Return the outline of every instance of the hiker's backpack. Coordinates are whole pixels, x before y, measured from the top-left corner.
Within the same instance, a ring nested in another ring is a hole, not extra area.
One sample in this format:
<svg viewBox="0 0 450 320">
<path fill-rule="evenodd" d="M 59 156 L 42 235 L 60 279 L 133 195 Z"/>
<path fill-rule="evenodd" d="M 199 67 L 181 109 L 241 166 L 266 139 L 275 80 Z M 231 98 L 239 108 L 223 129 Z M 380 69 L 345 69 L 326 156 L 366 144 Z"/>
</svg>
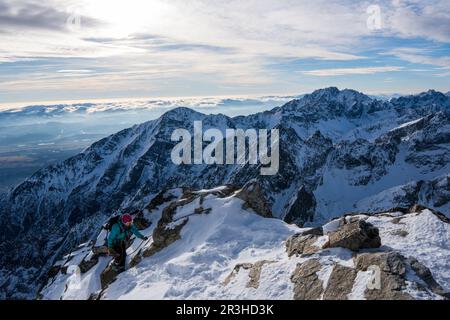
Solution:
<svg viewBox="0 0 450 320">
<path fill-rule="evenodd" d="M 121 216 L 117 215 L 112 217 L 103 225 L 103 229 L 107 230 L 109 232 L 111 231 L 113 226 L 119 222 L 120 217 Z"/>
</svg>

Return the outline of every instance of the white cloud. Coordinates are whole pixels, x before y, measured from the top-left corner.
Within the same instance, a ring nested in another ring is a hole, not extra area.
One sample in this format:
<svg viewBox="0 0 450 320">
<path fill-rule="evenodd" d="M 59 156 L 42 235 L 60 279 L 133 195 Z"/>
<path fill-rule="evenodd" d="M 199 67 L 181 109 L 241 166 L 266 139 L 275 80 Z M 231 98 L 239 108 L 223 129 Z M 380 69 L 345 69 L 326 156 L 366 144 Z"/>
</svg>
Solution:
<svg viewBox="0 0 450 320">
<path fill-rule="evenodd" d="M 385 19 L 390 32 L 394 35 L 406 38 L 416 38 L 418 37 L 445 43 L 450 43 L 450 6 L 448 0 L 401 0 L 394 1 L 392 7 L 384 11 Z"/>
<path fill-rule="evenodd" d="M 450 68 L 450 56 L 431 56 L 432 53 L 430 49 L 418 48 L 397 48 L 386 53 L 386 54 L 395 56 L 401 59 L 412 63 L 430 65 L 437 66 L 445 68 Z"/>
<path fill-rule="evenodd" d="M 0 63 L 35 59 L 64 61 L 48 75 L 29 75 L 24 80 L 9 74 L 10 80 L 0 76 L 2 88 L 21 90 L 34 81 L 34 85 L 56 89 L 73 90 L 96 86 L 101 87 L 110 79 L 110 86 L 137 88 L 159 87 L 166 82 L 175 81 L 187 83 L 196 76 L 203 76 L 216 86 L 258 86 L 283 81 L 286 75 L 271 68 L 274 64 L 296 60 L 335 61 L 356 61 L 368 58 L 362 52 L 370 50 L 374 35 L 382 42 L 384 36 L 406 38 L 420 37 L 444 43 L 450 42 L 450 6 L 447 0 L 431 0 L 427 2 L 415 0 L 379 0 L 384 28 L 374 33 L 367 28 L 367 8 L 373 1 L 330 0 L 232 0 L 228 1 L 210 0 L 126 0 L 0 0 L 0 10 L 2 4 L 8 8 L 5 12 L 11 16 L 1 24 L 0 41 Z M 346 75 L 399 71 L 399 67 L 368 67 L 364 68 L 338 68 L 307 71 L 303 74 L 319 76 Z M 419 52 L 391 51 L 392 55 L 406 61 L 444 67 L 450 63 L 446 57 L 431 57 Z M 33 24 L 11 13 L 28 6 L 32 8 L 31 4 L 52 8 L 50 17 L 57 17 L 56 21 L 45 21 L 46 10 L 41 10 L 37 14 L 31 13 Z M 64 16 L 70 17 L 74 14 L 81 14 L 80 29 L 67 29 Z M 91 73 L 75 72 L 56 72 L 60 70 L 97 70 Z"/>
<path fill-rule="evenodd" d="M 343 68 L 323 69 L 304 71 L 302 73 L 313 76 L 332 76 L 355 75 L 360 75 L 380 73 L 393 72 L 402 71 L 404 67 L 391 66 L 393 67 L 376 67 L 354 68 Z"/>
</svg>

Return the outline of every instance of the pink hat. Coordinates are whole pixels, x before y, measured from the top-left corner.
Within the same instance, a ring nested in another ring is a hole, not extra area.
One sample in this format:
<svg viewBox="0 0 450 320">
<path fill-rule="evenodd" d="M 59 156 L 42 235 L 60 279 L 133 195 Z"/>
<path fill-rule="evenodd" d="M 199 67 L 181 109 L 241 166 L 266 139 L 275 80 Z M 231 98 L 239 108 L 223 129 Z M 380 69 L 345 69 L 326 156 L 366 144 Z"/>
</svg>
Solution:
<svg viewBox="0 0 450 320">
<path fill-rule="evenodd" d="M 125 224 L 132 222 L 133 222 L 133 219 L 131 215 L 125 214 L 122 217 L 122 223 Z"/>
</svg>

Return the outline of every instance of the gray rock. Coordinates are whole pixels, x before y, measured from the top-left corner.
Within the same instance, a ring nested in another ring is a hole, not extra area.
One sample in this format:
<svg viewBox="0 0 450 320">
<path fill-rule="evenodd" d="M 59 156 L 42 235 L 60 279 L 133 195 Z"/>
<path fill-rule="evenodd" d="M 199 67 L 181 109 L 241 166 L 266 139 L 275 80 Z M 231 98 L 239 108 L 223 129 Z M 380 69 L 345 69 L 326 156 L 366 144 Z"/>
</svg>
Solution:
<svg viewBox="0 0 450 320">
<path fill-rule="evenodd" d="M 412 269 L 416 274 L 419 278 L 423 280 L 431 291 L 436 294 L 448 298 L 446 299 L 450 299 L 450 293 L 445 291 L 436 281 L 433 276 L 429 268 L 428 268 L 417 260 L 416 258 L 410 257 L 406 260 L 410 265 Z"/>
<path fill-rule="evenodd" d="M 406 275 L 406 269 L 405 258 L 400 254 L 396 252 L 383 252 L 379 253 L 366 253 L 360 254 L 355 257 L 355 264 L 358 271 L 367 271 L 371 267 L 378 267 L 380 271 L 380 288 L 371 289 L 367 288 L 365 292 L 365 298 L 369 300 L 412 300 L 411 296 L 403 291 L 406 287 L 405 277 Z"/>
<path fill-rule="evenodd" d="M 264 194 L 263 194 L 261 186 L 256 182 L 252 182 L 247 185 L 241 190 L 236 194 L 236 197 L 244 201 L 244 206 L 243 204 L 244 209 L 250 208 L 258 214 L 264 217 L 272 218 L 272 214 L 270 206 L 265 198 Z"/>
<path fill-rule="evenodd" d="M 357 272 L 355 269 L 336 264 L 333 269 L 329 279 L 327 285 L 323 298 L 325 300 L 348 300 L 347 296 L 351 293 L 357 274 Z"/>
<path fill-rule="evenodd" d="M 308 254 L 312 254 L 322 249 L 313 245 L 317 240 L 319 236 L 311 234 L 304 235 L 300 234 L 296 234 L 288 238 L 285 245 L 288 256 L 290 257 L 294 255 Z"/>
<path fill-rule="evenodd" d="M 379 235 L 379 230 L 375 227 L 369 223 L 368 223 L 363 220 L 358 221 L 344 225 L 336 231 L 329 233 L 329 242 L 328 247 L 332 248 L 337 247 L 347 248 L 354 251 L 365 248 L 377 248 L 381 246 L 381 239 Z"/>
<path fill-rule="evenodd" d="M 291 281 L 294 283 L 294 300 L 319 300 L 323 292 L 323 285 L 322 281 L 318 278 L 317 272 L 320 271 L 321 267 L 320 261 L 316 259 L 312 259 L 305 262 L 301 264 L 298 264 L 294 272 L 291 277 Z"/>
</svg>

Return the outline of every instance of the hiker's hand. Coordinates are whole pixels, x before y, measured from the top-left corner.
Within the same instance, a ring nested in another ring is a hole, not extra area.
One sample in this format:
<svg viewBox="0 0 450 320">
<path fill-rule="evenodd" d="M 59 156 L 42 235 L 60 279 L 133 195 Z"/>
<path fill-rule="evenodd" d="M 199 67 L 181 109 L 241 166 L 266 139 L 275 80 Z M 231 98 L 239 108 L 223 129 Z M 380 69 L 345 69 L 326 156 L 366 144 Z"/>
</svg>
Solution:
<svg viewBox="0 0 450 320">
<path fill-rule="evenodd" d="M 142 239 L 146 241 L 149 239 L 147 236 L 144 236 Z"/>
</svg>

